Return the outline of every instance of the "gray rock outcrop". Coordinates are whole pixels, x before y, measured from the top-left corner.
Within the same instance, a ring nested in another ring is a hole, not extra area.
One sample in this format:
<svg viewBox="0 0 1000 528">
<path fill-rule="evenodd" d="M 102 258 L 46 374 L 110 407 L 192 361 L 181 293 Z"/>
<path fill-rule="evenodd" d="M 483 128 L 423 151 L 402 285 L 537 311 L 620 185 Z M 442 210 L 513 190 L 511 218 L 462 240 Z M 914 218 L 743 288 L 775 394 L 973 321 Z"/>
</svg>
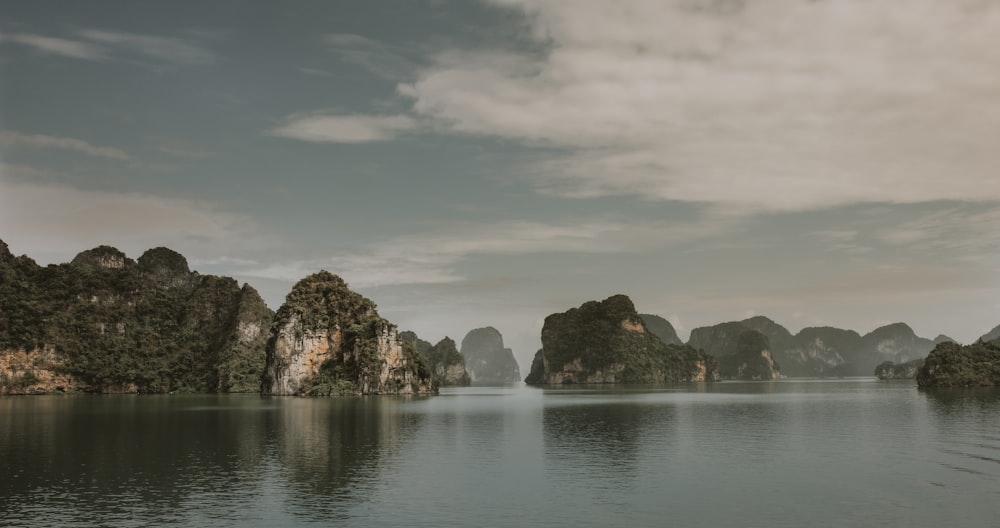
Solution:
<svg viewBox="0 0 1000 528">
<path fill-rule="evenodd" d="M 442 386 L 467 386 L 471 384 L 471 378 L 465 368 L 465 360 L 463 356 L 458 350 L 454 341 L 447 336 L 436 344 L 429 348 L 426 354 L 430 368 L 435 377 Z"/>
<path fill-rule="evenodd" d="M 412 346 L 399 337 L 396 327 L 378 315 L 373 302 L 350 290 L 342 279 L 325 270 L 303 279 L 296 284 L 276 314 L 267 348 L 266 365 L 261 391 L 267 395 L 397 394 L 431 394 L 437 392 L 437 386 L 423 357 Z"/>
<path fill-rule="evenodd" d="M 667 320 L 659 316 L 651 314 L 640 314 L 640 317 L 643 321 L 648 331 L 657 336 L 663 343 L 668 344 L 680 345 L 684 343 L 677 334 L 672 324 Z"/>
<path fill-rule="evenodd" d="M 914 379 L 926 360 L 922 358 L 897 365 L 891 361 L 887 361 L 880 364 L 874 369 L 874 375 L 881 380 L 889 380 Z"/>
<path fill-rule="evenodd" d="M 591 301 L 563 313 L 552 314 L 546 317 L 541 334 L 542 349 L 537 352 L 525 382 L 531 384 L 649 383 L 714 380 L 718 378 L 718 367 L 714 358 L 686 345 L 666 344 L 649 330 L 626 295 L 616 295 L 601 301 Z"/>
<path fill-rule="evenodd" d="M 473 384 L 504 384 L 517 382 L 521 379 L 519 366 L 511 350 L 504 347 L 502 334 L 494 327 L 484 327 L 469 331 L 463 339 L 461 346 L 461 353 L 465 359 L 465 368 L 468 373 Z"/>
</svg>

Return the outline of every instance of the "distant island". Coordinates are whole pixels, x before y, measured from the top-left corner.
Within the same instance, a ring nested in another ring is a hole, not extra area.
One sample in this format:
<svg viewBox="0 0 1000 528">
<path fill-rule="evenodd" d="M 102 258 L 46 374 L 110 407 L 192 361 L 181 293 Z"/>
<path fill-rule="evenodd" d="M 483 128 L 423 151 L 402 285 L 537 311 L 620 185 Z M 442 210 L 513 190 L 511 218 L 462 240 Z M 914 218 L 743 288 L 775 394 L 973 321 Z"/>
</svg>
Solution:
<svg viewBox="0 0 1000 528">
<path fill-rule="evenodd" d="M 439 389 L 425 358 L 410 343 L 400 339 L 395 326 L 379 316 L 372 301 L 350 290 L 341 278 L 325 270 L 302 279 L 295 285 L 275 315 L 266 349 L 266 360 L 260 393 L 267 395 L 294 395 L 327 396 L 341 394 L 435 394 Z"/>
<path fill-rule="evenodd" d="M 519 382 L 521 378 L 519 366 L 510 348 L 505 348 L 502 335 L 495 327 L 485 327 L 470 330 L 463 339 L 461 345 L 461 354 L 465 357 L 466 367 L 472 383 L 489 384 L 502 384 Z"/>
<path fill-rule="evenodd" d="M 963 346 L 952 342 L 941 343 L 931 352 L 917 372 L 916 378 L 919 388 L 947 387 L 993 387 L 1000 386 L 1000 338 L 985 342 L 981 339 L 975 343 Z"/>
<path fill-rule="evenodd" d="M 919 370 L 924 364 L 926 358 L 922 358 L 899 364 L 889 361 L 884 362 L 875 367 L 874 376 L 881 380 L 915 379 Z"/>
<path fill-rule="evenodd" d="M 36 393 L 70 391 L 109 392 L 259 392 L 265 361 L 265 350 L 273 314 L 256 290 L 233 279 L 191 272 L 184 256 L 166 248 L 153 248 L 134 261 L 113 247 L 103 246 L 79 253 L 70 263 L 42 267 L 26 256 L 15 257 L 0 240 L 0 393 Z"/>
<path fill-rule="evenodd" d="M 469 384 L 463 358 L 450 338 L 419 351 L 416 335 L 400 335 L 395 326 L 378 315 L 374 302 L 350 290 L 342 279 L 328 272 L 315 273 L 297 283 L 277 312 L 271 312 L 255 289 L 229 278 L 191 272 L 185 256 L 166 248 L 153 248 L 134 261 L 117 249 L 106 245 L 79 253 L 71 262 L 42 267 L 26 256 L 14 256 L 4 242 L 0 243 L 0 394 L 36 394 L 58 392 L 139 393 L 195 392 L 200 393 L 260 393 L 273 395 L 398 394 L 434 394 L 439 385 Z M 478 369 L 510 370 L 507 360 L 495 365 L 489 357 L 477 363 Z M 512 360 L 510 349 L 501 350 Z"/>
<path fill-rule="evenodd" d="M 748 319 L 693 329 L 688 344 L 721 358 L 735 354 L 740 334 L 749 330 L 757 331 L 766 337 L 774 360 L 779 366 L 782 375 L 790 377 L 822 377 L 871 376 L 876 366 L 887 361 L 903 363 L 925 357 L 938 341 L 951 340 L 943 335 L 934 340 L 918 337 L 906 323 L 896 323 L 880 327 L 863 336 L 852 330 L 829 327 L 806 327 L 794 335 L 782 326 L 766 317 L 757 316 Z"/>
<path fill-rule="evenodd" d="M 344 279 L 323 270 L 297 282 L 276 313 L 269 309 L 255 289 L 232 278 L 191 272 L 185 256 L 165 247 L 152 248 L 134 260 L 109 245 L 81 252 L 68 263 L 40 266 L 27 256 L 15 256 L 0 240 L 0 394 L 34 394 L 56 392 L 145 393 L 189 392 L 212 393 L 238 392 L 277 395 L 398 394 L 435 394 L 440 386 L 515 383 L 521 379 L 520 367 L 496 327 L 469 330 L 459 345 L 447 336 L 433 345 L 379 317 L 374 302 L 349 289 Z M 628 296 L 617 295 L 546 317 L 541 336 L 542 348 L 536 353 L 524 382 L 531 384 L 598 383 L 651 383 L 726 379 L 767 380 L 789 377 L 875 376 L 881 379 L 916 379 L 921 387 L 998 385 L 1000 325 L 971 345 L 961 346 L 943 334 L 932 340 L 917 336 L 904 322 L 883 326 L 863 336 L 852 330 L 811 326 L 794 334 L 763 315 L 694 329 L 685 345 L 668 320 L 653 314 L 638 314 Z"/>
<path fill-rule="evenodd" d="M 591 301 L 563 313 L 550 315 L 545 319 L 542 331 L 542 348 L 536 354 L 525 382 L 531 384 L 604 383 L 651 383 L 718 380 L 718 364 L 713 357 L 690 346 L 666 343 L 648 329 L 645 322 L 636 311 L 631 300 L 626 295 L 616 295 L 601 301 Z"/>
<path fill-rule="evenodd" d="M 447 336 L 434 345 L 420 338 L 412 330 L 399 333 L 400 338 L 414 346 L 417 352 L 425 357 L 434 378 L 440 386 L 468 386 L 472 382 L 465 366 L 465 358 L 458 350 L 454 341 Z"/>
</svg>

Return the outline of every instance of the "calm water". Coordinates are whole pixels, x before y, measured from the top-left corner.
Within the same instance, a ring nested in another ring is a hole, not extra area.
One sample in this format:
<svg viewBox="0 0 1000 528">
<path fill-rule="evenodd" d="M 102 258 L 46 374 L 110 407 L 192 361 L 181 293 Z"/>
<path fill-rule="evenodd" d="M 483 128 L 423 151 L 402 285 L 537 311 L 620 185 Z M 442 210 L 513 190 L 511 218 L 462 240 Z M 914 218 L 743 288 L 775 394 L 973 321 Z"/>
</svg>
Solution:
<svg viewBox="0 0 1000 528">
<path fill-rule="evenodd" d="M 853 380 L 819 380 L 605 389 L 470 388 L 447 390 L 432 398 L 369 397 L 332 399 L 262 398 L 251 396 L 56 396 L 0 398 L 0 525 L 7 526 L 655 526 L 838 526 L 983 527 L 1000 525 L 1000 391 L 920 392 L 912 384 Z"/>
</svg>

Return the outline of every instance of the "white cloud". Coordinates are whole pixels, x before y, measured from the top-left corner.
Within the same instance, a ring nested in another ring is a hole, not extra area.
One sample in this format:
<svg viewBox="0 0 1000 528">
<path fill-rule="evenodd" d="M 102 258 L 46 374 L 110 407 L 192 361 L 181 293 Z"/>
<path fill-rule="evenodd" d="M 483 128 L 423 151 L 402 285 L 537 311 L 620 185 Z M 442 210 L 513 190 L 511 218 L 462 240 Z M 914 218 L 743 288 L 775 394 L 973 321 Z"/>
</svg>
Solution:
<svg viewBox="0 0 1000 528">
<path fill-rule="evenodd" d="M 0 180 L 4 179 L 12 181 L 16 180 L 25 181 L 48 179 L 52 178 L 55 174 L 50 171 L 26 165 L 7 163 L 0 161 Z"/>
<path fill-rule="evenodd" d="M 859 243 L 859 230 L 833 229 L 831 230 L 825 230 L 815 231 L 811 233 L 813 239 L 823 243 L 828 251 L 851 255 L 863 255 L 871 252 L 875 249 L 869 245 Z"/>
<path fill-rule="evenodd" d="M 331 48 L 335 54 L 345 61 L 356 64 L 381 77 L 392 80 L 410 79 L 418 67 L 412 58 L 407 57 L 408 53 L 405 48 L 385 44 L 360 35 L 347 33 L 337 33 L 325 36 L 325 41 Z"/>
<path fill-rule="evenodd" d="M 145 59 L 178 64 L 207 64 L 216 60 L 216 54 L 196 40 L 93 29 L 85 29 L 76 33 L 82 40 L 23 33 L 0 35 L 0 42 L 11 42 L 27 46 L 44 53 L 85 60 L 104 60 L 114 57 L 138 56 Z M 201 35 L 196 37 L 199 40 L 213 35 Z"/>
<path fill-rule="evenodd" d="M 406 284 L 438 284 L 464 281 L 468 278 L 459 271 L 460 264 L 470 257 L 504 255 L 509 256 L 552 253 L 605 254 L 638 253 L 678 243 L 718 236 L 729 232 L 736 227 L 727 219 L 711 218 L 700 222 L 688 224 L 669 224 L 660 222 L 632 223 L 611 220 L 553 223 L 531 222 L 503 222 L 491 224 L 450 225 L 425 233 L 391 239 L 362 248 L 346 250 L 328 258 L 282 262 L 248 271 L 242 271 L 243 275 L 292 281 L 324 268 L 338 274 L 354 286 L 367 287 Z"/>
<path fill-rule="evenodd" d="M 44 53 L 79 59 L 92 60 L 98 60 L 105 57 L 105 51 L 101 46 L 90 43 L 74 40 L 30 34 L 19 33 L 10 35 L 0 35 L 0 41 L 12 42 L 28 46 Z"/>
<path fill-rule="evenodd" d="M 541 53 L 514 54 L 495 50 L 456 52 L 439 55 L 436 64 L 420 71 L 415 82 L 399 85 L 399 93 L 413 100 L 413 112 L 457 133 L 496 136 L 561 150 L 531 170 L 542 192 L 575 197 L 634 195 L 648 199 L 702 202 L 743 209 L 792 211 L 863 202 L 909 203 L 945 199 L 975 201 L 1000 201 L 996 172 L 1000 159 L 994 140 L 1000 116 L 1000 5 L 974 1 L 915 0 L 903 10 L 893 1 L 808 2 L 785 0 L 753 3 L 687 0 L 580 1 L 510 1 L 496 3 L 525 12 Z"/>
<path fill-rule="evenodd" d="M 213 52 L 199 44 L 185 39 L 137 34 L 115 31 L 88 29 L 80 32 L 81 36 L 92 41 L 114 46 L 121 53 L 133 53 L 157 60 L 181 64 L 207 64 L 212 62 L 217 58 Z"/>
<path fill-rule="evenodd" d="M 1000 255 L 1000 207 L 953 206 L 929 212 L 916 218 L 905 221 L 896 225 L 882 228 L 876 232 L 876 237 L 885 244 L 914 248 L 926 254 L 933 250 L 939 250 L 968 259 L 983 257 L 994 259 Z"/>
<path fill-rule="evenodd" d="M 416 127 L 416 121 L 408 116 L 398 115 L 389 116 L 359 115 L 308 114 L 304 115 L 294 115 L 285 120 L 284 124 L 270 131 L 270 135 L 313 142 L 346 143 L 359 143 L 391 140 L 400 132 L 410 130 Z"/>
<path fill-rule="evenodd" d="M 36 134 L 24 134 L 12 131 L 0 131 L 0 145 L 10 147 L 49 148 L 75 151 L 90 156 L 121 160 L 127 160 L 131 158 L 123 151 L 114 147 L 97 146 L 80 139 Z"/>
<path fill-rule="evenodd" d="M 152 247 L 168 246 L 189 256 L 201 254 L 217 255 L 222 252 L 245 251 L 268 243 L 266 238 L 259 233 L 254 222 L 244 215 L 222 212 L 213 204 L 139 193 L 125 193 L 79 189 L 67 186 L 4 181 L 0 194 L 0 224 L 4 231 L 0 236 L 19 253 L 27 254 L 44 262 L 66 261 L 78 251 L 103 244 L 112 244 L 134 256 Z M 0 173 L 9 174 L 9 166 L 0 165 Z M 25 171 L 14 166 L 15 171 Z"/>
</svg>

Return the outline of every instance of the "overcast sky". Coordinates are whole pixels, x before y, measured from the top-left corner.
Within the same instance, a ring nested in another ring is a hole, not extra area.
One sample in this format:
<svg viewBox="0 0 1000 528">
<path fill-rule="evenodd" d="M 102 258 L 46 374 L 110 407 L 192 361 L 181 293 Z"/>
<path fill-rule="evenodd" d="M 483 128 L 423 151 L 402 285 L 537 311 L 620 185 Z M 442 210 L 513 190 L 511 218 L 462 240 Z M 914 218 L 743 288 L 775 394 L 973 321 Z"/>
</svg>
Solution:
<svg viewBox="0 0 1000 528">
<path fill-rule="evenodd" d="M 43 264 L 66 261 L 82 250 L 107 243 L 136 258 L 146 249 L 165 245 L 186 255 L 193 269 L 250 282 L 275 309 L 296 280 L 323 268 L 340 275 L 355 289 L 376 301 L 382 316 L 432 342 L 489 324 L 501 330 L 526 373 L 545 315 L 618 293 L 630 295 L 639 310 L 668 317 L 684 339 L 693 327 L 765 314 L 795 332 L 805 326 L 830 325 L 864 332 L 901 320 L 927 338 L 943 333 L 967 343 L 1000 323 L 1000 2 L 992 0 L 765 0 L 536 1 L 54 2 L 6 2 L 0 13 L 0 239 Z"/>
</svg>

